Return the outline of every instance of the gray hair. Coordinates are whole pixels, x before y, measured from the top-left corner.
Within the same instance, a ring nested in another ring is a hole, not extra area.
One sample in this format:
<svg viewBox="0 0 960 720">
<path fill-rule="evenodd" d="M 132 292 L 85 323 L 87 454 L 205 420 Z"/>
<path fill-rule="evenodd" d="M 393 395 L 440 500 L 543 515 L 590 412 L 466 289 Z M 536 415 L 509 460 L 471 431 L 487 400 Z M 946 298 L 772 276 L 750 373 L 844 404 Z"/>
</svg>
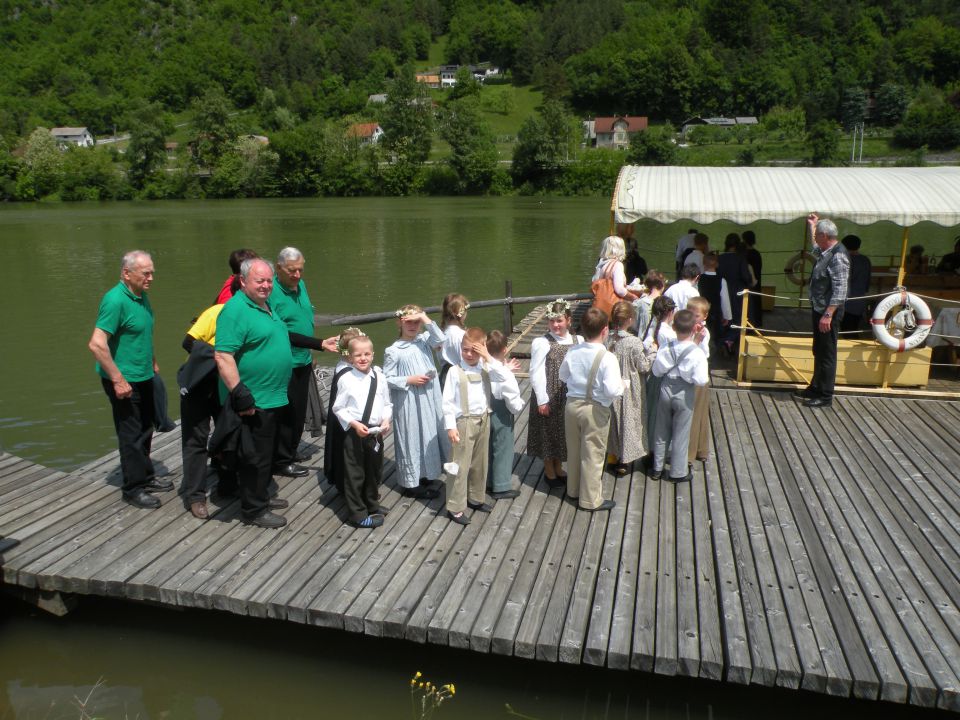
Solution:
<svg viewBox="0 0 960 720">
<path fill-rule="evenodd" d="M 270 262 L 258 257 L 256 258 L 250 258 L 245 260 L 241 263 L 240 272 L 241 277 L 245 280 L 248 279 L 250 271 L 255 264 L 262 263 L 269 268 L 272 274 L 274 270 L 274 266 Z"/>
<path fill-rule="evenodd" d="M 836 239 L 838 236 L 838 229 L 834 222 L 828 219 L 822 219 L 817 222 L 816 228 L 816 232 L 821 233 L 830 238 Z"/>
<path fill-rule="evenodd" d="M 148 252 L 140 250 L 134 250 L 128 252 L 123 256 L 121 266 L 121 275 L 123 270 L 133 270 L 141 259 L 144 257 L 152 261 L 152 256 Z"/>
<path fill-rule="evenodd" d="M 622 261 L 625 257 L 626 253 L 623 239 L 616 235 L 612 235 L 605 238 L 602 245 L 600 253 L 600 258 L 605 260 L 614 259 Z"/>
<path fill-rule="evenodd" d="M 284 265 L 288 262 L 293 261 L 297 261 L 303 259 L 303 254 L 296 247 L 285 247 L 278 253 L 277 262 L 278 265 Z"/>
</svg>

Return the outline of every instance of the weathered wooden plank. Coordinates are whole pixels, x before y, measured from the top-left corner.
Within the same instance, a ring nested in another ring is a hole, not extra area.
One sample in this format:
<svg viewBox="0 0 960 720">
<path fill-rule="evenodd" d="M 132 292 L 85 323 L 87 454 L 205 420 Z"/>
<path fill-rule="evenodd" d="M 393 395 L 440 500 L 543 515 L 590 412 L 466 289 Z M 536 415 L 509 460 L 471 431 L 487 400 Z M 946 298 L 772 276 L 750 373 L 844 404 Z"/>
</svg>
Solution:
<svg viewBox="0 0 960 720">
<path fill-rule="evenodd" d="M 714 548 L 717 577 L 716 584 L 720 604 L 723 647 L 726 660 L 725 677 L 728 681 L 743 684 L 749 683 L 752 675 L 752 661 L 736 559 L 734 554 L 719 467 L 719 457 L 726 452 L 727 443 L 722 422 L 718 418 L 717 393 L 713 393 L 711 401 L 711 455 L 703 467 L 709 523 Z M 729 468 L 729 461 L 724 462 Z"/>
<path fill-rule="evenodd" d="M 807 470 L 810 485 L 816 492 L 816 498 L 809 496 L 807 502 L 819 502 L 829 525 L 821 529 L 821 539 L 836 538 L 836 547 L 830 557 L 840 582 L 840 587 L 860 626 L 881 681 L 880 698 L 904 703 L 919 687 L 925 696 L 935 695 L 935 688 L 884 596 L 882 589 L 863 558 L 856 538 L 851 531 L 847 519 L 837 506 L 831 491 L 840 481 L 833 467 L 835 459 L 825 457 L 824 450 L 813 435 L 817 430 L 809 427 L 797 408 L 790 403 L 780 403 L 778 409 L 790 428 L 790 434 Z"/>
<path fill-rule="evenodd" d="M 533 658 L 537 656 L 537 641 L 549 607 L 553 589 L 562 565 L 568 539 L 575 526 L 574 519 L 581 515 L 574 504 L 569 498 L 558 499 L 558 508 L 556 514 L 556 521 L 551 527 L 550 537 L 536 573 L 536 577 L 524 602 L 523 614 L 517 629 L 514 645 L 514 654 L 520 657 Z M 586 522 L 581 520 L 578 526 L 583 528 L 580 532 L 585 533 Z M 546 503 L 551 504 L 552 496 Z M 562 611 L 565 615 L 566 609 L 565 605 Z"/>
<path fill-rule="evenodd" d="M 696 481 L 690 487 L 691 522 L 694 550 L 694 569 L 696 593 L 700 665 L 699 676 L 718 681 L 723 677 L 724 661 L 723 641 L 720 625 L 720 602 L 717 590 L 719 572 L 715 560 L 715 551 L 711 531 L 712 525 L 707 495 L 707 463 L 701 463 Z M 711 456 L 716 457 L 711 433 L 710 442 Z"/>
<path fill-rule="evenodd" d="M 834 627 L 831 623 L 822 588 L 817 582 L 817 576 L 833 577 L 820 542 L 805 543 L 804 538 L 814 536 L 816 532 L 806 507 L 802 500 L 802 490 L 798 488 L 795 470 L 803 470 L 788 460 L 780 442 L 783 432 L 773 431 L 766 439 L 766 449 L 769 453 L 770 462 L 777 472 L 764 475 L 770 497 L 770 503 L 775 510 L 790 554 L 789 560 L 795 570 L 799 600 L 805 604 L 823 668 L 823 685 L 815 684 L 815 690 L 831 694 L 847 696 L 854 690 L 854 678 L 844 659 L 844 652 Z M 851 665 L 859 668 L 856 679 L 862 684 L 859 692 L 876 694 L 878 683 L 865 650 L 854 635 L 848 646 L 848 653 L 855 649 L 859 655 L 850 659 Z M 779 429 L 782 425 L 769 395 L 753 394 L 750 397 L 758 426 Z M 809 668 L 804 667 L 804 687 L 808 687 Z M 840 613 L 847 611 L 845 603 L 839 602 Z M 818 564 L 827 567 L 819 573 L 814 569 Z M 849 633 L 850 623 L 843 630 Z M 845 624 L 853 618 L 844 617 Z"/>
<path fill-rule="evenodd" d="M 568 498 L 570 505 L 574 507 L 573 524 L 566 542 L 537 638 L 535 655 L 538 659 L 556 662 L 562 649 L 566 649 L 568 661 L 579 663 L 589 610 L 592 600 L 596 574 L 602 547 L 602 538 L 609 516 L 608 512 L 594 513 L 579 509 L 576 501 Z M 584 596 L 576 599 L 573 592 L 580 569 L 592 578 L 591 584 L 583 586 Z M 611 496 L 613 479 L 605 473 L 602 481 L 604 498 Z M 560 648 L 566 630 L 570 636 L 569 645 Z M 591 543 L 587 531 L 594 526 L 598 529 Z"/>
<path fill-rule="evenodd" d="M 514 471 L 514 476 L 521 481 L 521 496 L 515 499 L 498 501 L 497 506 L 505 504 L 507 514 L 496 531 L 496 535 L 478 570 L 472 577 L 469 588 L 459 606 L 458 611 L 449 627 L 448 641 L 451 646 L 466 649 L 471 646 L 474 628 L 487 601 L 488 593 L 493 590 L 497 572 L 505 560 L 515 539 L 534 491 L 533 486 L 537 478 L 527 476 L 533 464 L 530 456 L 522 456 Z"/>
<path fill-rule="evenodd" d="M 550 543 L 553 529 L 562 511 L 561 490 L 551 490 L 546 497 L 528 544 L 495 624 L 491 637 L 491 651 L 498 654 L 513 654 L 520 627 L 526 615 L 526 608 Z M 532 655 L 533 650 L 532 639 L 529 639 L 527 647 Z M 572 507 L 568 506 L 567 516 L 572 515 Z"/>
<path fill-rule="evenodd" d="M 675 541 L 676 557 L 675 574 L 677 610 L 676 629 L 677 642 L 678 674 L 694 677 L 700 676 L 700 652 L 698 591 L 692 502 L 692 484 L 703 485 L 701 463 L 695 463 L 694 480 L 690 483 L 678 483 L 675 489 L 675 510 L 676 526 Z M 716 614 L 715 603 L 712 612 Z"/>
<path fill-rule="evenodd" d="M 767 570 L 767 589 L 763 596 L 780 599 L 784 622 L 776 635 L 771 622 L 771 635 L 781 641 L 788 640 L 787 656 L 791 662 L 789 666 L 783 661 L 775 641 L 775 650 L 778 654 L 778 684 L 821 692 L 825 689 L 825 669 L 808 611 L 800 590 L 794 562 L 788 549 L 785 534 L 796 526 L 788 506 L 777 507 L 772 499 L 769 485 L 779 485 L 780 481 L 778 468 L 772 461 L 766 443 L 761 435 L 750 432 L 750 428 L 759 427 L 758 419 L 746 393 L 731 393 L 729 411 L 740 442 L 744 446 L 747 470 L 742 487 L 749 487 L 753 492 L 741 493 L 744 498 L 752 498 L 756 506 L 754 517 L 759 518 L 771 565 Z M 802 558 L 804 551 L 801 542 L 795 548 Z M 790 673 L 786 679 L 782 679 L 784 667 L 789 667 Z M 791 665 L 794 658 L 797 662 L 796 666 Z M 768 586 L 775 583 L 777 589 Z"/>
<path fill-rule="evenodd" d="M 482 652 L 490 652 L 497 626 L 517 578 L 523 574 L 523 570 L 537 562 L 531 547 L 535 533 L 543 521 L 542 511 L 548 500 L 547 484 L 542 479 L 542 464 L 539 460 L 531 458 L 531 465 L 522 492 L 530 491 L 522 517 L 511 541 L 503 554 L 483 603 L 478 612 L 472 627 L 470 638 L 470 649 Z M 504 641 L 503 651 L 509 653 L 512 649 L 512 641 L 509 648 Z M 525 581 L 521 576 L 520 583 Z"/>
<path fill-rule="evenodd" d="M 643 512 L 639 562 L 636 580 L 637 584 L 632 633 L 632 649 L 630 661 L 630 668 L 652 672 L 656 658 L 655 642 L 657 601 L 659 523 L 661 483 L 647 479 L 644 489 Z"/>
<path fill-rule="evenodd" d="M 605 530 L 598 541 L 591 536 L 595 533 L 600 534 L 602 523 L 591 524 L 587 543 L 601 542 L 601 553 L 594 572 L 589 564 L 580 570 L 574 588 L 574 595 L 570 610 L 572 627 L 579 624 L 581 615 L 586 615 L 587 631 L 581 645 L 577 643 L 579 632 L 565 631 L 561 639 L 560 662 L 583 662 L 594 665 L 604 665 L 611 636 L 611 627 L 617 593 L 617 584 L 620 571 L 621 551 L 625 550 L 625 521 L 628 509 L 628 502 L 632 486 L 642 478 L 642 474 L 633 473 L 619 479 L 614 483 L 613 496 L 617 506 L 610 511 Z"/>
<path fill-rule="evenodd" d="M 723 481 L 720 485 L 724 495 L 724 500 L 729 521 L 730 538 L 740 581 L 740 591 L 750 644 L 752 672 L 751 682 L 762 685 L 772 686 L 776 683 L 777 671 L 776 657 L 768 624 L 762 588 L 753 554 L 751 539 L 751 529 L 746 518 L 737 480 L 736 467 L 744 467 L 742 447 L 733 439 L 729 443 L 717 448 L 717 464 Z M 715 427 L 723 427 L 724 432 L 735 438 L 725 414 L 728 406 L 727 397 L 729 393 L 713 393 L 718 402 L 711 405 L 711 421 Z"/>
<path fill-rule="evenodd" d="M 655 630 L 653 671 L 659 674 L 676 675 L 679 667 L 677 630 L 678 605 L 676 575 L 677 570 L 676 547 L 676 502 L 677 484 L 665 479 L 660 482 L 660 492 L 656 576 L 655 615 L 653 626 Z"/>
<path fill-rule="evenodd" d="M 262 532 L 258 540 L 264 540 L 246 548 L 245 562 L 236 565 L 228 572 L 222 570 L 198 590 L 208 597 L 212 607 L 238 614 L 249 614 L 248 598 L 250 594 L 260 588 L 263 581 L 281 568 L 289 548 L 301 545 L 303 541 L 297 536 L 307 533 L 320 508 L 313 500 L 317 491 L 316 479 L 308 478 L 305 482 L 293 483 L 281 493 L 291 504 L 284 514 L 289 524 L 277 531 Z M 216 585 L 216 580 L 221 578 L 222 582 Z"/>
</svg>

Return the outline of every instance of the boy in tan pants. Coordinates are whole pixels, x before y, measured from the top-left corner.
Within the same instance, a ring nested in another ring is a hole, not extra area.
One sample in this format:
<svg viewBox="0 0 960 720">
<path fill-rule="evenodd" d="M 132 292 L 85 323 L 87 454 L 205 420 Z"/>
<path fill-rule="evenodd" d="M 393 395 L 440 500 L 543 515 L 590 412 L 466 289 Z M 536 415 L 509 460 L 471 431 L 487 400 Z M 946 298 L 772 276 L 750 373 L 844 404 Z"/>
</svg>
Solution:
<svg viewBox="0 0 960 720">
<path fill-rule="evenodd" d="M 507 382 L 507 372 L 502 363 L 492 358 L 486 348 L 486 334 L 481 328 L 468 328 L 461 343 L 461 363 L 451 367 L 444 382 L 442 404 L 445 428 L 452 447 L 452 462 L 444 467 L 453 478 L 448 484 L 446 509 L 448 516 L 454 522 L 465 525 L 471 521 L 465 514 L 466 507 L 483 512 L 490 512 L 493 506 L 486 502 L 486 485 L 488 469 L 491 399 L 491 381 Z"/>
<path fill-rule="evenodd" d="M 617 358 L 605 348 L 609 322 L 607 314 L 596 308 L 589 308 L 581 320 L 581 327 L 585 340 L 568 351 L 560 367 L 559 377 L 567 386 L 567 397 L 564 422 L 568 464 L 567 493 L 571 498 L 579 498 L 579 508 L 590 511 L 605 511 L 615 507 L 614 500 L 603 500 L 601 482 L 606 456 L 606 448 L 610 425 L 612 401 L 623 394 L 624 386 Z"/>
</svg>

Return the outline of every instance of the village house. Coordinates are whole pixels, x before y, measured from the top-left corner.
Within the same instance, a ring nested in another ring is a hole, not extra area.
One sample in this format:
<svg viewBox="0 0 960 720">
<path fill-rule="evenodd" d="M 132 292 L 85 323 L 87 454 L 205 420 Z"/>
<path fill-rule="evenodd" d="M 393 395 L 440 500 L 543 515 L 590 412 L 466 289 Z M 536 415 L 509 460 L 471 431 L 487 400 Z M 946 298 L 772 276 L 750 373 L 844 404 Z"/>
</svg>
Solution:
<svg viewBox="0 0 960 720">
<path fill-rule="evenodd" d="M 440 89 L 441 83 L 440 74 L 429 72 L 424 72 L 422 73 L 417 73 L 415 77 L 417 82 L 427 85 L 427 87 L 434 89 Z"/>
<path fill-rule="evenodd" d="M 755 116 L 716 117 L 704 118 L 700 116 L 694 116 L 684 121 L 681 126 L 681 135 L 685 136 L 690 128 L 698 126 L 708 126 L 724 128 L 732 128 L 741 125 L 758 125 L 758 120 Z"/>
<path fill-rule="evenodd" d="M 586 121 L 584 125 L 587 144 L 607 148 L 625 149 L 629 147 L 631 136 L 648 128 L 648 118 L 644 116 L 614 116 L 612 117 L 598 117 L 591 121 Z"/>
<path fill-rule="evenodd" d="M 86 127 L 58 127 L 50 130 L 50 132 L 61 148 L 65 148 L 69 145 L 73 145 L 81 147 L 93 147 L 96 143 L 92 135 Z"/>
<path fill-rule="evenodd" d="M 358 138 L 361 145 L 372 144 L 377 144 L 383 133 L 381 126 L 377 123 L 372 123 L 356 123 L 351 125 L 347 130 L 347 136 Z"/>
</svg>

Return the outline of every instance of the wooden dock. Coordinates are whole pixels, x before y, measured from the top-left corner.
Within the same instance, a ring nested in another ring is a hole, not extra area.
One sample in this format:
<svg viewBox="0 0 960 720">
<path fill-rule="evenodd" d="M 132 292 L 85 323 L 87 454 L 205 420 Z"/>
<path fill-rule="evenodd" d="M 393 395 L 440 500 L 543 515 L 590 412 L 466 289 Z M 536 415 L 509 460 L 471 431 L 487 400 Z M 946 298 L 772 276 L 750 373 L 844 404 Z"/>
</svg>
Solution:
<svg viewBox="0 0 960 720">
<path fill-rule="evenodd" d="M 695 465 L 693 483 L 651 482 L 639 471 L 622 478 L 604 475 L 604 495 L 618 501 L 611 513 L 585 513 L 545 484 L 541 463 L 523 454 L 527 414 L 518 417 L 514 474 L 522 494 L 462 527 L 446 520 L 442 499 L 425 502 L 404 498 L 397 491 L 391 462 L 386 463 L 382 500 L 390 512 L 383 527 L 370 532 L 345 525 L 342 499 L 323 478 L 320 448 L 307 464 L 317 470 L 306 478 L 280 481 L 280 496 L 290 501 L 287 528 L 272 532 L 240 523 L 237 502 L 211 503 L 212 518 L 203 523 L 186 512 L 175 492 L 165 493 L 160 511 L 139 510 L 120 502 L 116 452 L 67 474 L 0 454 L 0 534 L 21 541 L 2 555 L 3 582 L 11 589 L 54 605 L 64 595 L 108 596 L 178 607 L 199 607 L 537 660 L 704 678 L 960 710 L 960 404 L 942 401 L 842 396 L 828 410 L 803 408 L 786 394 L 717 388 L 712 400 L 713 445 L 709 462 Z M 153 454 L 159 468 L 178 484 L 181 471 L 179 431 L 157 436 Z"/>
</svg>

